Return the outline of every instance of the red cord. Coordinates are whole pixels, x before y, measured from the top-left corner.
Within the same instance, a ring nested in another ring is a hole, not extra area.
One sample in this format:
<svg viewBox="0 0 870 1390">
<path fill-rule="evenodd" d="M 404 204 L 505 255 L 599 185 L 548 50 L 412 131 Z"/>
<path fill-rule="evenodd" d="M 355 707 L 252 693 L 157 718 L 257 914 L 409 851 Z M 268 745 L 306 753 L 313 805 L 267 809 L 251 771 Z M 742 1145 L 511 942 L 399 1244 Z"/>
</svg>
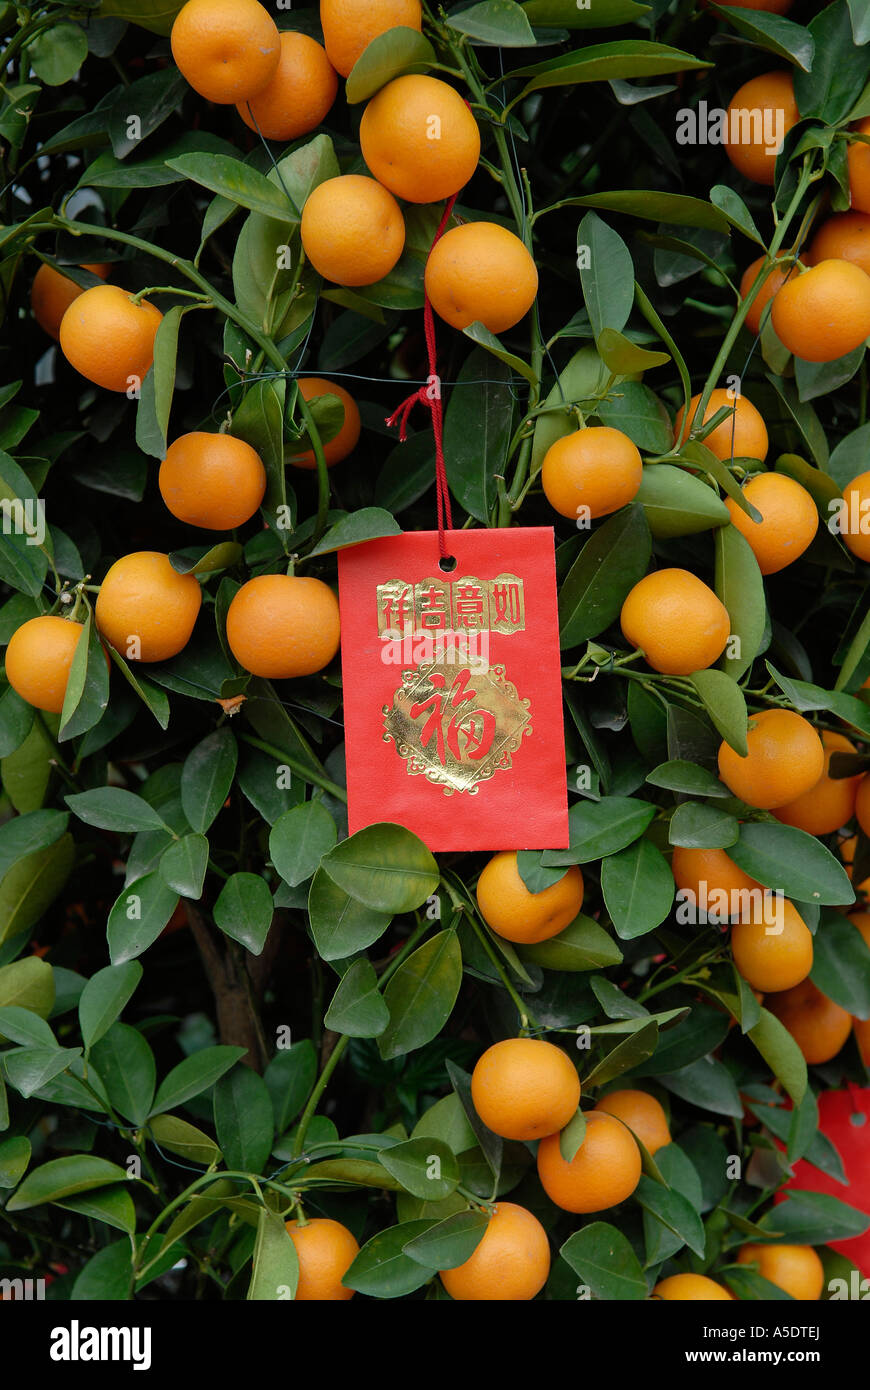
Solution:
<svg viewBox="0 0 870 1390">
<path fill-rule="evenodd" d="M 408 419 L 416 403 L 424 405 L 431 411 L 435 450 L 437 510 L 440 555 L 442 560 L 448 558 L 445 530 L 453 529 L 453 524 L 443 444 L 443 411 L 440 380 L 437 375 L 437 351 L 433 308 L 424 290 L 424 325 L 428 356 L 429 374 L 427 384 L 413 393 L 385 421 L 390 428 L 398 424 L 400 442 L 406 442 Z M 455 193 L 446 203 L 443 215 L 433 239 L 429 253 L 443 234 L 453 210 L 457 195 Z"/>
</svg>

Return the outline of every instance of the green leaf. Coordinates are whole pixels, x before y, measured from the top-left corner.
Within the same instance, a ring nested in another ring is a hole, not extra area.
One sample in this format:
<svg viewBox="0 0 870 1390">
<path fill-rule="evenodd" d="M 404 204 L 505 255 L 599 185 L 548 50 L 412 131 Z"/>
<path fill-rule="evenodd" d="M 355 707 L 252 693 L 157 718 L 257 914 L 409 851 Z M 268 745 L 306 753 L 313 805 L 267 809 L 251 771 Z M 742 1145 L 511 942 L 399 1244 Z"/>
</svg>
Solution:
<svg viewBox="0 0 870 1390">
<path fill-rule="evenodd" d="M 26 739 L 34 723 L 35 709 L 25 702 L 11 687 L 7 687 L 0 698 L 0 758 L 4 758 L 20 748 Z"/>
<path fill-rule="evenodd" d="M 102 1158 L 87 1154 L 69 1156 L 50 1161 L 33 1170 L 5 1205 L 8 1212 L 25 1210 L 112 1183 L 129 1181 L 126 1170 Z"/>
<path fill-rule="evenodd" d="M 508 75 L 512 78 L 524 76 L 531 79 L 522 90 L 522 98 L 532 92 L 554 86 L 646 76 L 657 76 L 674 72 L 710 67 L 709 63 L 666 45 L 640 40 L 623 40 L 586 47 L 528 67 L 515 69 Z"/>
<path fill-rule="evenodd" d="M 621 237 L 590 210 L 581 221 L 577 233 L 578 262 L 583 295 L 596 339 L 600 337 L 605 329 L 620 331 L 627 321 L 633 304 L 634 271 L 630 252 Z M 626 369 L 608 362 L 613 371 Z M 603 348 L 599 345 L 600 354 L 607 360 Z M 627 370 L 639 370 L 636 366 Z"/>
<path fill-rule="evenodd" d="M 558 882 L 564 877 L 566 870 L 557 868 L 546 868 L 541 861 L 541 853 L 537 851 L 522 851 L 517 852 L 517 869 L 527 889 L 532 893 L 537 893 Z"/>
<path fill-rule="evenodd" d="M 265 879 L 258 874 L 239 872 L 230 876 L 224 884 L 213 908 L 213 917 L 216 926 L 228 936 L 237 941 L 256 956 L 262 952 L 273 917 L 274 906 L 270 889 Z"/>
<path fill-rule="evenodd" d="M 489 1215 L 483 1210 L 463 1210 L 454 1213 L 407 1242 L 403 1248 L 405 1254 L 428 1269 L 435 1271 L 455 1268 L 469 1259 L 485 1234 L 489 1221 Z"/>
<path fill-rule="evenodd" d="M 153 1117 L 148 1124 L 148 1132 L 159 1148 L 206 1167 L 210 1166 L 222 1156 L 217 1144 L 207 1134 L 175 1115 L 164 1114 Z"/>
<path fill-rule="evenodd" d="M 78 1011 L 83 1042 L 86 1050 L 90 1049 L 109 1029 L 118 1018 L 135 991 L 142 977 L 142 966 L 136 961 L 130 961 L 124 964 L 105 967 L 89 979 L 80 997 Z"/>
<path fill-rule="evenodd" d="M 525 361 L 504 347 L 500 340 L 480 322 L 474 322 L 463 330 L 466 337 L 489 352 L 514 371 L 518 373 L 530 382 L 536 381 L 534 369 Z"/>
<path fill-rule="evenodd" d="M 110 911 L 107 926 L 107 936 L 112 964 L 119 965 L 138 957 L 155 941 L 169 921 L 178 903 L 178 895 L 166 886 L 159 873 L 155 871 L 134 880 L 124 888 Z"/>
<path fill-rule="evenodd" d="M 743 1105 L 731 1074 L 722 1063 L 709 1056 L 704 1056 L 675 1071 L 658 1075 L 661 1084 L 687 1102 L 716 1114 L 739 1118 L 743 1112 Z"/>
<path fill-rule="evenodd" d="M 264 1171 L 271 1150 L 274 1133 L 274 1120 L 270 1095 L 263 1078 L 248 1066 L 237 1065 L 217 1080 L 213 1095 L 215 1126 L 219 1146 L 229 1169 L 259 1174 Z"/>
<path fill-rule="evenodd" d="M 311 1040 L 305 1039 L 290 1046 L 281 1046 L 266 1068 L 264 1078 L 272 1100 L 276 1131 L 280 1134 L 285 1131 L 301 1110 L 314 1084 L 317 1073 L 317 1058 Z"/>
<path fill-rule="evenodd" d="M 133 23 L 152 32 L 168 36 L 175 17 L 186 0 L 100 0 L 98 11 L 101 17 L 116 17 Z"/>
<path fill-rule="evenodd" d="M 108 704 L 109 694 L 109 670 L 104 651 L 94 624 L 89 613 L 77 644 L 70 670 L 57 739 L 61 743 L 86 732 L 99 722 Z"/>
<path fill-rule="evenodd" d="M 184 1060 L 171 1070 L 159 1087 L 151 1115 L 159 1114 L 177 1107 L 208 1089 L 236 1063 L 245 1052 L 245 1048 L 219 1045 L 202 1049 Z"/>
<path fill-rule="evenodd" d="M 644 468 L 641 485 L 635 499 L 642 505 L 652 535 L 658 539 L 667 539 L 729 525 L 731 515 L 715 490 L 685 470 L 671 465 L 662 464 Z"/>
<path fill-rule="evenodd" d="M 47 962 L 34 954 L 0 968 L 0 1007 L 13 1006 L 28 1010 L 42 1018 L 47 1018 L 51 1012 L 55 998 L 55 987 L 52 968 Z"/>
<path fill-rule="evenodd" d="M 430 1220 L 415 1220 L 381 1230 L 363 1246 L 341 1281 L 346 1286 L 373 1297 L 387 1299 L 401 1298 L 421 1287 L 431 1279 L 431 1271 L 405 1253 L 404 1247 L 437 1223 Z"/>
<path fill-rule="evenodd" d="M 67 1069 L 80 1054 L 80 1049 L 59 1049 L 56 1044 L 51 1047 L 21 1047 L 4 1053 L 4 1064 L 7 1081 L 26 1099 L 38 1091 L 56 1076 Z"/>
<path fill-rule="evenodd" d="M 649 387 L 638 381 L 625 380 L 619 382 L 597 408 L 597 414 L 603 424 L 619 429 L 629 437 L 639 450 L 655 454 L 667 452 L 672 444 L 673 432 L 669 417 L 662 403 Z"/>
<path fill-rule="evenodd" d="M 89 825 L 121 833 L 152 829 L 166 829 L 165 823 L 156 811 L 144 799 L 133 793 L 116 787 L 103 787 L 94 790 L 65 797 L 66 803 L 78 818 Z"/>
<path fill-rule="evenodd" d="M 732 525 L 719 527 L 715 534 L 715 592 L 728 611 L 731 622 L 731 637 L 739 639 L 739 648 L 732 653 L 733 644 L 729 641 L 720 660 L 720 667 L 737 682 L 748 669 L 761 648 L 765 630 L 767 611 L 764 583 L 757 560 L 744 536 Z"/>
<path fill-rule="evenodd" d="M 870 715 L 864 702 L 854 696 L 841 692 L 824 690 L 820 687 L 811 683 L 785 677 L 768 661 L 767 669 L 798 711 L 825 709 L 831 711 L 846 722 L 851 724 L 866 736 L 870 735 Z"/>
<path fill-rule="evenodd" d="M 390 925 L 393 913 L 376 911 L 345 892 L 321 867 L 314 875 L 309 892 L 308 907 L 312 935 L 319 954 L 327 961 L 342 959 L 371 945 L 381 937 Z"/>
<path fill-rule="evenodd" d="M 643 1174 L 634 1195 L 639 1204 L 660 1221 L 697 1255 L 703 1259 L 705 1248 L 705 1232 L 698 1214 L 682 1194 L 658 1183 Z"/>
<path fill-rule="evenodd" d="M 587 1126 L 586 1116 L 582 1110 L 578 1109 L 575 1115 L 561 1131 L 559 1137 L 560 1153 L 565 1162 L 571 1163 L 576 1155 L 582 1144 L 586 1134 Z"/>
<path fill-rule="evenodd" d="M 730 186 L 717 184 L 710 191 L 710 200 L 724 215 L 729 223 L 738 228 L 746 237 L 764 247 L 765 242 L 757 228 L 750 212 L 742 198 Z"/>
<path fill-rule="evenodd" d="M 694 763 L 678 759 L 659 764 L 645 777 L 648 783 L 690 796 L 702 796 L 727 797 L 731 795 L 729 791 L 714 773 Z"/>
<path fill-rule="evenodd" d="M 436 862 L 422 841 L 410 831 L 397 824 L 379 823 L 360 830 L 337 845 L 322 859 L 322 869 L 340 888 L 366 906 L 379 912 L 391 914 L 409 912 L 419 908 L 437 889 L 441 877 Z"/>
<path fill-rule="evenodd" d="M 11 1189 L 17 1186 L 29 1164 L 32 1150 L 30 1142 L 25 1136 L 14 1136 L 0 1142 L 0 1188 Z"/>
<path fill-rule="evenodd" d="M 286 196 L 252 166 L 222 154 L 190 154 L 166 161 L 169 168 L 235 203 L 269 218 L 286 221 L 292 214 Z"/>
<path fill-rule="evenodd" d="M 655 1019 L 651 1019 L 647 1022 L 639 1021 L 639 1026 L 614 1048 L 589 1072 L 583 1083 L 586 1088 L 601 1086 L 646 1061 L 654 1053 L 658 1039 L 659 1029 Z"/>
<path fill-rule="evenodd" d="M 745 757 L 748 751 L 746 739 L 748 717 L 745 700 L 742 690 L 732 676 L 724 671 L 709 669 L 695 672 L 689 678 L 699 695 L 714 725 L 723 738 L 741 757 Z"/>
<path fill-rule="evenodd" d="M 294 1299 L 298 1288 L 299 1264 L 296 1249 L 281 1217 L 264 1206 L 259 1212 L 253 1259 L 251 1279 L 247 1295 L 248 1301 L 270 1301 Z"/>
<path fill-rule="evenodd" d="M 814 955 L 811 979 L 821 992 L 858 1019 L 870 1019 L 870 950 L 852 921 L 839 912 L 829 911 L 823 914 L 819 929 L 814 938 Z"/>
<path fill-rule="evenodd" d="M 181 782 L 181 799 L 186 817 L 193 830 L 204 833 L 208 830 L 229 795 L 237 764 L 238 748 L 235 737 L 229 728 L 224 727 L 216 730 L 200 742 L 185 759 Z"/>
<path fill-rule="evenodd" d="M 390 513 L 376 507 L 363 507 L 344 518 L 331 527 L 311 551 L 311 555 L 326 554 L 371 540 L 401 534 L 401 528 Z"/>
<path fill-rule="evenodd" d="M 168 846 L 160 858 L 159 873 L 162 880 L 172 892 L 193 900 L 199 900 L 202 895 L 209 854 L 209 844 L 205 835 L 193 833 L 182 837 Z"/>
<path fill-rule="evenodd" d="M 56 23 L 37 34 L 28 46 L 29 63 L 37 77 L 48 86 L 59 87 L 72 82 L 88 55 L 87 37 L 82 27 L 73 23 Z"/>
<path fill-rule="evenodd" d="M 0 880 L 0 942 L 34 926 L 56 899 L 63 888 L 72 870 L 76 855 L 74 839 L 70 834 L 65 834 L 54 844 L 43 850 L 24 856 L 7 871 Z"/>
<path fill-rule="evenodd" d="M 854 892 L 843 867 L 830 851 L 815 837 L 794 827 L 768 822 L 742 824 L 739 840 L 729 850 L 730 857 L 748 874 L 766 887 L 781 891 L 787 896 L 801 901 L 823 905 L 847 905 L 854 901 Z"/>
<path fill-rule="evenodd" d="M 101 1222 L 132 1235 L 136 1228 L 136 1210 L 130 1194 L 119 1187 L 113 1186 L 66 1199 L 57 1204 L 62 1208 Z"/>
<path fill-rule="evenodd" d="M 154 716 L 161 728 L 166 730 L 170 715 L 169 702 L 164 692 L 148 680 L 133 671 L 131 667 L 114 648 L 110 648 L 110 658 L 121 671 L 125 679 Z"/>
<path fill-rule="evenodd" d="M 601 1300 L 643 1300 L 647 1298 L 647 1284 L 640 1264 L 629 1241 L 619 1229 L 605 1222 L 593 1221 L 570 1236 L 560 1249 L 560 1254 L 589 1289 L 594 1297 Z"/>
<path fill-rule="evenodd" d="M 307 881 L 317 869 L 323 856 L 335 846 L 337 838 L 336 826 L 330 814 L 319 801 L 308 801 L 283 813 L 274 823 L 269 838 L 269 851 L 272 862 L 284 881 L 294 887 Z"/>
<path fill-rule="evenodd" d="M 0 1041 L 11 1041 L 24 1046 L 49 1047 L 57 1047 L 57 1043 L 51 1028 L 44 1019 L 29 1009 L 14 1005 L 7 1005 L 0 1008 Z"/>
<path fill-rule="evenodd" d="M 532 454 L 532 473 L 537 474 L 541 467 L 546 453 L 552 444 L 577 428 L 576 414 L 570 409 L 572 405 L 597 399 L 604 394 L 611 374 L 594 348 L 584 347 L 572 356 L 544 401 L 544 407 L 535 424 Z M 671 430 L 664 448 L 670 446 Z M 621 390 L 630 383 L 621 383 Z M 599 410 L 605 408 L 602 400 Z"/>
<path fill-rule="evenodd" d="M 476 348 L 466 357 L 447 405 L 444 426 L 444 444 L 448 481 L 451 493 L 466 511 L 478 521 L 487 524 L 497 496 L 496 476 L 504 473 L 511 432 L 513 405 L 510 370 L 500 362 L 493 363 L 489 355 L 481 348 Z"/>
<path fill-rule="evenodd" d="M 692 848 L 727 848 L 736 842 L 739 834 L 739 823 L 735 817 L 718 808 L 693 802 L 686 802 L 677 807 L 670 821 L 668 833 L 669 844 Z"/>
<path fill-rule="evenodd" d="M 840 123 L 847 116 L 865 84 L 868 66 L 866 53 L 854 44 L 849 9 L 844 0 L 838 0 L 816 14 L 807 26 L 815 44 L 815 55 L 810 72 L 798 70 L 795 74 L 794 89 L 798 108 L 802 117 L 815 116 L 830 124 Z"/>
<path fill-rule="evenodd" d="M 377 1037 L 385 1030 L 390 1018 L 389 1010 L 378 989 L 378 979 L 370 962 L 365 959 L 357 959 L 349 967 L 342 977 L 324 1018 L 325 1025 L 333 1031 L 355 1037 Z"/>
<path fill-rule="evenodd" d="M 430 43 L 418 30 L 405 26 L 396 26 L 376 36 L 366 47 L 355 63 L 346 81 L 345 94 L 349 105 L 366 101 L 385 85 L 399 76 L 411 72 L 424 73 L 436 62 L 436 55 Z"/>
<path fill-rule="evenodd" d="M 166 457 L 168 428 L 175 386 L 179 331 L 184 314 L 191 311 L 191 305 L 175 305 L 168 310 L 159 324 L 154 345 L 153 369 L 146 380 L 150 383 L 147 395 L 143 385 L 137 412 L 136 433 L 137 446 L 146 453 L 161 460 Z"/>
<path fill-rule="evenodd" d="M 77 1275 L 70 1296 L 77 1302 L 82 1301 L 113 1302 L 130 1300 L 133 1278 L 131 1243 L 125 1239 L 104 1247 L 91 1257 Z M 104 7 L 110 0 L 102 0 Z"/>
<path fill-rule="evenodd" d="M 580 914 L 566 927 L 554 937 L 541 943 L 517 948 L 521 959 L 549 970 L 573 972 L 606 968 L 619 963 L 622 959 L 620 948 L 607 931 L 591 918 Z"/>
<path fill-rule="evenodd" d="M 698 227 L 722 232 L 728 230 L 728 222 L 722 211 L 702 199 L 655 190 L 623 190 L 590 194 L 572 198 L 571 204 L 623 214 L 682 227 Z"/>
<path fill-rule="evenodd" d="M 674 879 L 667 861 L 661 853 L 649 840 L 641 838 L 624 849 L 605 858 L 601 866 L 601 887 L 605 903 L 619 938 L 630 939 L 644 935 L 662 923 L 669 914 L 675 891 Z"/>
<path fill-rule="evenodd" d="M 795 1191 L 788 1194 L 783 1202 L 774 1207 L 762 1217 L 759 1223 L 765 1230 L 777 1233 L 774 1243 L 825 1244 L 863 1234 L 870 1226 L 870 1215 L 826 1194 L 807 1191 Z"/>
<path fill-rule="evenodd" d="M 414 951 L 401 965 L 385 988 L 384 998 L 390 1014 L 390 1021 L 378 1040 L 378 1048 L 382 1059 L 388 1060 L 423 1046 L 437 1035 L 450 1017 L 462 982 L 462 954 L 455 932 L 443 930 Z"/>
<path fill-rule="evenodd" d="M 280 508 L 286 506 L 287 500 L 283 438 L 283 418 L 285 395 L 285 381 L 268 379 L 255 382 L 248 388 L 241 404 L 233 415 L 231 434 L 249 444 L 261 457 L 267 476 L 267 488 L 262 507 L 273 528 Z"/>
<path fill-rule="evenodd" d="M 446 1143 L 435 1138 L 419 1137 L 379 1151 L 378 1160 L 401 1184 L 404 1190 L 423 1200 L 438 1201 L 450 1196 L 455 1190 L 460 1180 L 460 1168 L 456 1157 Z"/>
<path fill-rule="evenodd" d="M 542 858 L 545 865 L 585 864 L 613 854 L 627 847 L 640 837 L 655 815 L 655 806 L 631 797 L 609 796 L 597 802 L 584 801 L 576 803 L 569 811 L 570 848 L 566 850 L 545 851 Z"/>
<path fill-rule="evenodd" d="M 567 29 L 605 28 L 632 22 L 649 13 L 650 6 L 639 4 L 634 0 L 597 0 L 586 8 L 577 7 L 576 0 L 524 0 L 522 7 L 532 24 Z"/>
<path fill-rule="evenodd" d="M 447 19 L 448 27 L 466 35 L 473 44 L 491 45 L 506 48 L 512 47 L 523 48 L 534 46 L 536 41 L 528 18 L 522 7 L 513 0 L 482 0 L 466 9 L 452 12 Z"/>
<path fill-rule="evenodd" d="M 596 637 L 616 619 L 629 592 L 646 572 L 651 552 L 650 532 L 642 506 L 636 501 L 604 522 L 588 539 L 564 581 L 559 597 L 560 643 L 563 649 L 573 647 L 590 638 Z"/>
<path fill-rule="evenodd" d="M 91 1060 L 103 1083 L 109 1101 L 115 1110 L 138 1126 L 145 1122 L 153 1100 L 156 1082 L 156 1064 L 150 1045 L 138 1030 L 126 1024 L 114 1023 L 105 1036 L 96 1043 L 91 1053 Z"/>
<path fill-rule="evenodd" d="M 714 5 L 710 6 L 720 18 L 727 21 L 755 46 L 773 53 L 793 63 L 806 72 L 810 72 L 813 66 L 815 44 L 811 31 L 779 14 L 739 7 Z"/>
</svg>

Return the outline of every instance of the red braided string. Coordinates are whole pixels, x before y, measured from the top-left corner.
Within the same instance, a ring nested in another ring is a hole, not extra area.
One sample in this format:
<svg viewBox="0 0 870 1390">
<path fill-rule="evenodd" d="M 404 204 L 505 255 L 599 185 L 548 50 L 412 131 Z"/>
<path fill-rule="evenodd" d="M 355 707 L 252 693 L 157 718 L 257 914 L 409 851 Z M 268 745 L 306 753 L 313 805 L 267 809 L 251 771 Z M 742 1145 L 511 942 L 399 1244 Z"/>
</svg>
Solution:
<svg viewBox="0 0 870 1390">
<path fill-rule="evenodd" d="M 417 403 L 424 405 L 431 411 L 435 450 L 437 510 L 440 555 L 443 560 L 448 556 L 445 534 L 445 529 L 453 529 L 453 524 L 443 444 L 443 411 L 440 382 L 437 376 L 437 350 L 433 309 L 428 296 L 424 294 L 424 327 L 428 354 L 429 378 L 426 385 L 421 387 L 399 405 L 395 412 L 385 420 L 389 428 L 398 424 L 400 442 L 406 441 L 409 416 Z M 443 234 L 451 215 L 456 199 L 455 193 L 446 203 L 443 215 L 433 238 L 431 250 Z"/>
</svg>

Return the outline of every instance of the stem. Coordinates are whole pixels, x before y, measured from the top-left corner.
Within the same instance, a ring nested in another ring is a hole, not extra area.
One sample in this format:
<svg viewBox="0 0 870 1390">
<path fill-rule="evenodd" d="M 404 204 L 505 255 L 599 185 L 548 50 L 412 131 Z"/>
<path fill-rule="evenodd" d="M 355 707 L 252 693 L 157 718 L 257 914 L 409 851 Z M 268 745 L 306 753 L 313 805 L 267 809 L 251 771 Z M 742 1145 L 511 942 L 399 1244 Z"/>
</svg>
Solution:
<svg viewBox="0 0 870 1390">
<path fill-rule="evenodd" d="M 330 496 L 330 486 L 327 465 L 322 441 L 311 410 L 301 391 L 297 391 L 297 404 L 306 426 L 312 445 L 316 463 L 318 486 L 318 509 L 312 541 L 315 545 L 322 535 L 326 526 Z"/>
<path fill-rule="evenodd" d="M 299 1123 L 293 1146 L 293 1156 L 301 1154 L 304 1146 L 304 1141 L 310 1122 L 314 1115 L 321 1097 L 334 1071 L 350 1040 L 350 1035 L 341 1035 L 322 1071 L 307 1103 Z"/>
<path fill-rule="evenodd" d="M 297 760 L 284 751 L 271 744 L 252 735 L 242 733 L 241 739 L 248 744 L 277 758 L 310 785 L 316 785 L 342 801 L 347 802 L 347 793 L 345 789 Z"/>
<path fill-rule="evenodd" d="M 522 1036 L 528 1033 L 530 1024 L 537 1029 L 537 1021 L 529 1011 L 526 1005 L 517 992 L 503 964 L 499 959 L 485 932 L 478 922 L 474 913 L 470 908 L 464 906 L 463 911 L 499 976 L 519 1015 Z"/>
</svg>

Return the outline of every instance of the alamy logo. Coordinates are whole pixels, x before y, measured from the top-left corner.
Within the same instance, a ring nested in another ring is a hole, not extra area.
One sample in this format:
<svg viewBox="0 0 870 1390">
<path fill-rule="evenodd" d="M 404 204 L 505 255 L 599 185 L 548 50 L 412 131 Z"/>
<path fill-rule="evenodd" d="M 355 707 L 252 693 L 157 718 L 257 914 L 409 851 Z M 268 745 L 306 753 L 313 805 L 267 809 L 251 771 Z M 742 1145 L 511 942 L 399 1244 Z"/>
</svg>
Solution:
<svg viewBox="0 0 870 1390">
<path fill-rule="evenodd" d="M 41 546 L 45 542 L 46 528 L 44 504 L 41 499 L 2 498 L 0 502 L 0 517 L 2 517 L 2 535 L 14 534 L 25 536 L 25 542 L 29 545 Z"/>
<path fill-rule="evenodd" d="M 44 1278 L 33 1279 L 12 1278 L 14 1279 L 2 1278 L 0 1282 L 0 1298 L 6 1301 L 41 1301 L 45 1299 L 46 1282 Z"/>
<path fill-rule="evenodd" d="M 682 145 L 730 144 L 735 145 L 763 145 L 767 156 L 775 157 L 781 149 L 785 133 L 785 114 L 783 108 L 711 108 L 703 99 L 696 108 L 681 108 L 676 114 L 676 143 Z"/>
<path fill-rule="evenodd" d="M 51 1333 L 50 1358 L 56 1362 L 87 1361 L 119 1361 L 132 1362 L 134 1371 L 151 1369 L 151 1329 L 147 1327 L 104 1327 L 82 1326 L 74 1319 L 68 1327 L 55 1327 Z"/>
</svg>

